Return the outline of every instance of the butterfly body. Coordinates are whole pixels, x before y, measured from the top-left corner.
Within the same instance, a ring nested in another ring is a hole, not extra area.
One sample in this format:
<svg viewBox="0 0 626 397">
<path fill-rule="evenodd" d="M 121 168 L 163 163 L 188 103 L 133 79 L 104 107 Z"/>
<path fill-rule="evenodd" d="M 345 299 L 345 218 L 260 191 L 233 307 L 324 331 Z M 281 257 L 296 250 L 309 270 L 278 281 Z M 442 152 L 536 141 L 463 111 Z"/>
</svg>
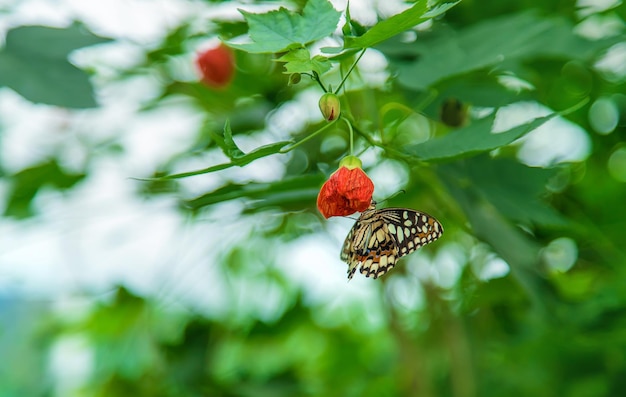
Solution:
<svg viewBox="0 0 626 397">
<path fill-rule="evenodd" d="M 347 279 L 351 279 L 360 265 L 360 272 L 367 277 L 378 278 L 393 268 L 398 258 L 408 255 L 422 246 L 434 241 L 443 235 L 443 227 L 435 218 L 425 213 L 404 208 L 396 208 L 376 209 L 376 203 L 372 202 L 369 208 L 362 213 L 350 231 L 344 243 L 340 258 L 349 264 Z"/>
</svg>

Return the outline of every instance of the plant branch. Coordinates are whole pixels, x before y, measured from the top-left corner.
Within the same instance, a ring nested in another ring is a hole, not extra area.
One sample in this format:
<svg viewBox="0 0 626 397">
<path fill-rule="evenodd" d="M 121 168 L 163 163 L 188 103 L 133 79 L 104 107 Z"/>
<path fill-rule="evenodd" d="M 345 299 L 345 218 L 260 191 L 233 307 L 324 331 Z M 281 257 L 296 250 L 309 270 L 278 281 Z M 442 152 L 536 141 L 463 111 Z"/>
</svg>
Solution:
<svg viewBox="0 0 626 397">
<path fill-rule="evenodd" d="M 340 117 L 346 124 L 348 126 L 349 132 L 349 137 L 350 141 L 349 150 L 350 155 L 353 155 L 354 141 L 354 133 L 353 128 L 350 121 L 346 118 L 344 117 Z"/>
<path fill-rule="evenodd" d="M 331 122 L 327 123 L 327 124 L 316 131 L 310 134 L 301 140 L 289 146 L 278 151 L 278 153 L 283 154 L 287 153 L 304 143 L 310 140 L 335 124 L 339 118 Z"/>
<path fill-rule="evenodd" d="M 365 139 L 371 146 L 379 147 L 392 156 L 406 160 L 409 164 L 422 165 L 425 163 L 411 155 L 404 153 L 389 146 L 372 138 L 365 132 L 359 129 L 358 126 L 353 126 L 355 132 Z"/>
<path fill-rule="evenodd" d="M 341 82 L 337 88 L 333 93 L 337 94 L 343 86 L 345 82 L 362 57 L 364 54 L 366 49 L 364 48 L 348 71 Z"/>
<path fill-rule="evenodd" d="M 301 73 L 308 76 L 313 80 L 317 82 L 325 93 L 328 92 L 328 91 L 321 81 L 317 72 L 313 71 L 311 72 L 313 73 Z"/>
</svg>

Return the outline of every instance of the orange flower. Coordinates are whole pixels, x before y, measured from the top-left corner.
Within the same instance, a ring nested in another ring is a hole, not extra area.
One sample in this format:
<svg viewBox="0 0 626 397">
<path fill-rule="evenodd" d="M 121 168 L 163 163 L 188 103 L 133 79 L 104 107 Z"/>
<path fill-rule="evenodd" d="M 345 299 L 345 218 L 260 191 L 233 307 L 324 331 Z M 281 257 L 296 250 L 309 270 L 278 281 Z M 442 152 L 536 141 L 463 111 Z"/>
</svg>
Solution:
<svg viewBox="0 0 626 397">
<path fill-rule="evenodd" d="M 230 83 L 233 77 L 235 70 L 235 64 L 232 50 L 221 42 L 219 45 L 198 54 L 196 60 L 196 64 L 200 72 L 203 83 L 212 88 L 219 89 L 227 87 Z"/>
<path fill-rule="evenodd" d="M 332 216 L 345 216 L 350 215 L 356 212 L 361 212 L 368 208 L 371 202 L 374 189 L 373 183 L 361 168 L 361 162 L 356 156 L 346 156 L 340 163 L 339 169 L 332 174 L 322 187 L 317 199 L 317 206 L 319 210 L 326 219 Z"/>
</svg>

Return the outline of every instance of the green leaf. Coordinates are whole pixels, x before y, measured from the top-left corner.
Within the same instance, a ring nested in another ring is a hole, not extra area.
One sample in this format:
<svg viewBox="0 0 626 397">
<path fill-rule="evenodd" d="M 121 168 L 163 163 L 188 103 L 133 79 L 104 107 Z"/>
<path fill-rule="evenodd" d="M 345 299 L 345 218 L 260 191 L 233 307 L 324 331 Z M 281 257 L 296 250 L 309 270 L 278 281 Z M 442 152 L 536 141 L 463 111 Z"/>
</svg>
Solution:
<svg viewBox="0 0 626 397">
<path fill-rule="evenodd" d="M 360 36 L 364 34 L 367 30 L 367 29 L 357 21 L 354 21 L 351 17 L 349 6 L 349 1 L 345 13 L 345 22 L 342 28 L 342 33 L 346 36 Z"/>
<path fill-rule="evenodd" d="M 539 200 L 541 196 L 546 195 L 546 187 L 550 179 L 555 176 L 557 169 L 547 169 L 535 167 L 529 167 L 507 158 L 493 158 L 483 155 L 449 166 L 454 168 L 459 179 L 469 179 L 476 190 L 481 192 L 485 199 L 497 208 L 502 214 L 515 221 L 528 226 L 538 225 L 551 226 L 563 226 L 567 224 L 567 220 L 555 210 Z"/>
<path fill-rule="evenodd" d="M 480 239 L 490 244 L 493 249 L 510 267 L 512 273 L 528 294 L 537 309 L 544 310 L 552 303 L 553 296 L 544 279 L 538 274 L 539 247 L 536 241 L 502 216 L 500 212 L 463 176 L 462 167 L 457 164 L 444 166 L 440 170 L 441 179 L 453 195 L 465 214 L 472 228 L 473 234 Z"/>
<path fill-rule="evenodd" d="M 309 174 L 269 183 L 230 184 L 191 200 L 185 201 L 184 206 L 193 210 L 196 210 L 206 206 L 230 200 L 242 198 L 261 200 L 255 204 L 256 209 L 279 203 L 283 205 L 289 202 L 297 201 L 301 202 L 305 199 L 309 199 L 316 196 L 319 191 L 319 187 L 324 180 L 324 174 Z"/>
<path fill-rule="evenodd" d="M 476 73 L 469 76 L 464 76 L 448 80 L 437 87 L 438 95 L 437 100 L 432 101 L 430 105 L 423 110 L 423 113 L 435 119 L 439 118 L 442 103 L 450 98 L 457 99 L 470 106 L 495 108 L 504 106 L 512 103 L 531 99 L 530 91 L 526 91 L 518 92 L 508 89 L 498 82 L 495 76 Z"/>
<path fill-rule="evenodd" d="M 463 0 L 456 0 L 458 1 L 448 2 L 438 4 L 427 11 L 423 16 L 425 18 L 434 18 L 446 12 L 453 7 L 460 3 Z"/>
<path fill-rule="evenodd" d="M 246 154 L 240 150 L 234 141 L 232 135 L 232 131 L 230 127 L 230 122 L 227 120 L 224 126 L 223 147 L 224 152 L 231 160 L 241 158 Z"/>
<path fill-rule="evenodd" d="M 377 24 L 360 37 L 345 37 L 344 48 L 365 48 L 372 47 L 386 40 L 434 17 L 441 14 L 460 2 L 445 3 L 428 10 L 428 0 L 418 0 L 412 7 Z"/>
<path fill-rule="evenodd" d="M 555 302 L 551 287 L 539 273 L 539 248 L 537 243 L 526 234 L 506 220 L 484 201 L 479 201 L 478 205 L 469 208 L 465 207 L 470 223 L 475 231 L 477 237 L 491 245 L 496 253 L 510 265 L 512 275 L 524 289 L 538 312 L 544 315 Z"/>
<path fill-rule="evenodd" d="M 448 31 L 418 36 L 416 42 L 404 45 L 404 58 L 410 54 L 416 61 L 408 62 L 401 59 L 394 62 L 398 70 L 398 82 L 409 88 L 422 90 L 444 79 L 506 62 L 533 57 L 554 57 L 568 59 L 588 60 L 600 50 L 620 39 L 614 38 L 592 41 L 587 40 L 572 33 L 573 29 L 571 23 L 563 19 L 553 18 L 542 18 L 527 12 L 488 20 L 457 32 Z"/>
<path fill-rule="evenodd" d="M 216 144 L 216 145 L 222 149 L 223 153 L 227 155 L 227 157 L 231 158 L 232 157 L 228 155 L 229 149 L 228 145 L 226 144 L 225 137 L 225 132 L 227 128 L 230 129 L 229 123 L 230 123 L 228 119 L 225 123 L 224 129 L 222 134 L 220 134 L 212 130 L 213 129 L 208 129 L 207 133 Z"/>
<path fill-rule="evenodd" d="M 31 207 L 32 202 L 39 190 L 46 186 L 52 186 L 60 190 L 64 190 L 69 189 L 85 177 L 85 174 L 77 174 L 69 173 L 62 169 L 56 160 L 52 160 L 22 170 L 10 177 L 11 185 L 4 214 L 6 216 L 11 216 L 17 218 L 25 218 L 30 216 L 34 213 Z"/>
<path fill-rule="evenodd" d="M 297 14 L 283 8 L 263 14 L 255 14 L 240 10 L 249 25 L 249 33 L 252 43 L 239 44 L 228 42 L 229 46 L 249 52 L 256 53 L 273 53 L 285 51 L 290 48 L 299 47 L 328 36 L 334 32 L 337 26 L 341 13 L 335 10 L 330 2 L 326 0 L 309 0 L 303 10 L 302 15 Z"/>
<path fill-rule="evenodd" d="M 282 148 L 291 143 L 290 141 L 281 141 L 259 147 L 246 154 L 231 159 L 231 162 L 227 163 L 218 164 L 204 169 L 175 174 L 165 176 L 158 178 L 137 178 L 140 180 L 159 180 L 176 179 L 198 175 L 214 172 L 229 168 L 236 166 L 242 167 L 250 163 L 255 160 L 275 154 L 279 153 Z"/>
<path fill-rule="evenodd" d="M 159 345 L 159 338 L 162 328 L 156 320 L 158 316 L 156 310 L 152 309 L 150 304 L 142 298 L 134 295 L 127 289 L 120 287 L 115 293 L 113 301 L 107 304 L 99 303 L 93 309 L 82 327 L 83 331 L 88 333 L 94 352 L 94 356 L 98 363 L 97 369 L 100 373 L 117 374 L 127 379 L 139 379 L 144 373 L 150 369 L 154 362 L 160 358 Z"/>
<path fill-rule="evenodd" d="M 62 29 L 39 26 L 25 26 L 12 29 L 7 33 L 5 46 L 0 52 L 0 86 L 7 86 L 32 102 L 47 104 L 70 108 L 88 108 L 97 106 L 94 99 L 93 88 L 86 73 L 68 62 L 68 56 L 73 50 L 83 47 L 107 42 L 111 39 L 95 36 L 83 27 L 75 24 L 67 28 Z"/>
<path fill-rule="evenodd" d="M 426 161 L 443 161 L 459 157 L 472 155 L 492 150 L 508 144 L 537 128 L 557 115 L 557 113 L 542 117 L 536 118 L 529 122 L 500 133 L 491 133 L 492 126 L 495 116 L 495 111 L 492 115 L 476 121 L 465 127 L 455 130 L 444 136 L 418 144 L 406 146 L 401 150 L 405 153 Z"/>
<path fill-rule="evenodd" d="M 322 56 L 318 55 L 312 58 L 311 59 L 310 52 L 304 48 L 296 48 L 298 49 L 293 49 L 275 61 L 280 62 L 284 62 L 285 64 L 286 73 L 290 74 L 295 73 L 310 73 L 311 71 L 315 71 L 320 75 L 328 71 L 332 67 L 328 59 Z"/>
</svg>

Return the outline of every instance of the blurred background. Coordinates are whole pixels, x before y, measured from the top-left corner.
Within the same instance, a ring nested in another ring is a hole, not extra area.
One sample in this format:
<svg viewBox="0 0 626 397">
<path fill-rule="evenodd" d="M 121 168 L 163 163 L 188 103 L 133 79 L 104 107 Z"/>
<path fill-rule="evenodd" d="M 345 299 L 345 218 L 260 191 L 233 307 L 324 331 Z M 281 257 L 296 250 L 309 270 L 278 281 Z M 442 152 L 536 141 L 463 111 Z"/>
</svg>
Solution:
<svg viewBox="0 0 626 397">
<path fill-rule="evenodd" d="M 354 219 L 321 217 L 315 206 L 318 189 L 348 150 L 348 130 L 339 125 L 287 153 L 262 157 L 243 167 L 219 168 L 229 161 L 216 140 L 228 119 L 237 145 L 246 153 L 274 142 L 302 139 L 325 124 L 317 106 L 322 89 L 305 76 L 295 85 L 272 55 L 230 50 L 233 77 L 213 84 L 203 80 L 196 64 L 200 53 L 249 31 L 239 9 L 260 13 L 282 6 L 299 11 L 306 1 L 115 0 L 104 2 L 69 0 L 0 0 L 0 357 L 0 396 L 540 396 L 620 396 L 626 387 L 626 253 L 623 242 L 626 195 L 626 6 L 614 0 L 544 1 L 463 1 L 439 17 L 367 50 L 341 93 L 342 107 L 358 121 L 356 148 L 375 186 L 378 201 L 405 190 L 383 205 L 416 208 L 438 217 L 446 231 L 441 240 L 405 258 L 384 278 L 372 281 L 358 274 L 349 282 L 338 254 Z M 349 3 L 354 26 L 371 26 L 411 6 L 410 2 L 373 0 Z M 335 87 L 355 57 L 345 57 L 322 78 Z M 339 35 L 312 45 L 311 52 L 343 45 Z M 172 179 L 158 177 L 189 172 L 196 175 Z M 347 2 L 332 0 L 335 9 L 344 12 Z"/>
</svg>

